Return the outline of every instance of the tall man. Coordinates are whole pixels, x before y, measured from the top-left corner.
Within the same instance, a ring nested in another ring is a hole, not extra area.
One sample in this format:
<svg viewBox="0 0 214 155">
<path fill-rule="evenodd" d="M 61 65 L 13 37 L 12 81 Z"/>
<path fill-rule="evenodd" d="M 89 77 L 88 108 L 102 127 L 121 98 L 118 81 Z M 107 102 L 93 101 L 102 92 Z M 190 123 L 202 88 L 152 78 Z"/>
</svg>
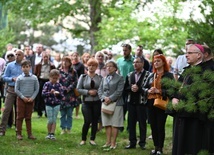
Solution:
<svg viewBox="0 0 214 155">
<path fill-rule="evenodd" d="M 127 103 L 128 101 L 128 114 L 129 134 L 129 138 L 130 144 L 125 147 L 125 149 L 137 148 L 136 147 L 137 140 L 136 133 L 136 126 L 137 120 L 139 123 L 139 127 L 140 139 L 138 143 L 140 147 L 144 150 L 145 149 L 146 139 L 146 131 L 147 127 L 146 122 L 147 117 L 146 116 L 146 107 L 145 102 L 146 104 L 146 100 L 142 95 L 142 87 L 147 80 L 150 73 L 143 68 L 144 64 L 144 59 L 139 57 L 136 57 L 133 62 L 135 71 L 132 72 L 127 75 L 125 84 L 124 89 L 128 94 L 128 98 Z"/>
<path fill-rule="evenodd" d="M 118 70 L 119 68 L 118 72 L 124 77 L 124 80 L 128 74 L 129 73 L 133 71 L 134 71 L 133 63 L 133 59 L 134 59 L 131 55 L 132 48 L 131 45 L 127 44 L 123 44 L 122 47 L 123 53 L 123 57 L 118 58 L 117 62 Z"/>
<path fill-rule="evenodd" d="M 213 145 L 208 145 L 214 142 L 211 135 L 211 128 L 208 127 L 207 122 L 207 114 L 200 106 L 203 102 L 204 106 L 210 105 L 206 99 L 210 97 L 208 93 L 203 99 L 201 95 L 206 91 L 193 86 L 198 85 L 200 81 L 201 87 L 208 82 L 203 78 L 203 74 L 205 69 L 202 62 L 204 57 L 205 51 L 202 45 L 196 44 L 191 44 L 187 49 L 186 56 L 189 66 L 185 68 L 184 72 L 178 80 L 183 83 L 180 89 L 179 93 L 175 94 L 172 100 L 173 107 L 178 107 L 179 109 L 175 115 L 174 124 L 173 144 L 172 155 L 196 154 L 197 154 L 202 150 L 208 150 L 210 154 L 214 153 Z M 197 66 L 198 69 L 202 67 L 202 70 L 200 70 L 196 73 L 193 72 Z M 212 93 L 212 87 L 207 86 L 207 91 Z M 191 109 L 190 106 L 187 111 L 187 107 L 191 105 Z M 188 111 L 193 108 L 195 110 Z M 176 104 L 181 105 L 180 107 Z M 205 109 L 210 107 L 206 107 Z"/>
<path fill-rule="evenodd" d="M 122 47 L 123 53 L 123 57 L 117 59 L 118 73 L 119 71 L 120 75 L 124 76 L 123 77 L 125 81 L 127 74 L 133 71 L 134 71 L 133 63 L 133 59 L 134 59 L 131 55 L 132 48 L 131 45 L 127 44 L 123 44 Z M 124 119 L 126 114 L 127 110 L 127 93 L 125 92 L 123 92 L 124 106 Z"/>
<path fill-rule="evenodd" d="M 6 135 L 5 134 L 7 125 L 9 116 L 12 108 L 16 101 L 17 96 L 14 90 L 15 82 L 17 77 L 22 73 L 21 66 L 21 61 L 22 61 L 24 57 L 24 53 L 23 51 L 18 49 L 16 52 L 16 60 L 8 64 L 2 78 L 3 78 L 3 81 L 8 83 L 8 86 L 5 101 L 5 107 L 2 118 L 0 126 L 0 136 Z M 16 113 L 15 111 L 15 115 L 16 117 Z"/>
</svg>

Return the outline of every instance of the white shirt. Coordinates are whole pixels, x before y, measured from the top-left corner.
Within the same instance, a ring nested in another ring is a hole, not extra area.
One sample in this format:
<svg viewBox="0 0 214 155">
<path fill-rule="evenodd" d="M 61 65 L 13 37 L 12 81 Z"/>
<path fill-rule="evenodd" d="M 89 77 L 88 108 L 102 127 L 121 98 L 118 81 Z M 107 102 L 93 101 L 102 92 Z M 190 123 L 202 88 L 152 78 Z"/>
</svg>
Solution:
<svg viewBox="0 0 214 155">
<path fill-rule="evenodd" d="M 41 62 L 42 58 L 42 54 L 38 55 L 38 53 L 36 53 L 35 58 L 35 65 L 39 64 Z"/>
</svg>

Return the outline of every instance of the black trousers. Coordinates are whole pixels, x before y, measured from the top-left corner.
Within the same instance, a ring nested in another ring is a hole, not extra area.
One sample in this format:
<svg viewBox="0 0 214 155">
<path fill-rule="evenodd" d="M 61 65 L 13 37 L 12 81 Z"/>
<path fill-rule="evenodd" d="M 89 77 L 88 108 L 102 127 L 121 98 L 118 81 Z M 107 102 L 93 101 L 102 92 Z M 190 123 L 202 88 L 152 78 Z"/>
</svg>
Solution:
<svg viewBox="0 0 214 155">
<path fill-rule="evenodd" d="M 128 104 L 128 114 L 129 132 L 129 137 L 130 145 L 135 146 L 136 146 L 137 141 L 136 132 L 136 125 L 138 121 L 139 123 L 139 130 L 140 136 L 139 143 L 137 143 L 141 146 L 145 146 L 146 142 L 146 136 L 147 126 L 146 121 L 147 117 L 146 110 L 146 106 L 144 105 L 136 105 L 129 103 Z"/>
<path fill-rule="evenodd" d="M 42 96 L 42 90 L 45 83 L 46 82 L 50 80 L 46 79 L 48 80 L 40 79 L 39 80 L 39 88 L 40 86 L 38 94 L 36 98 L 36 105 L 35 105 L 37 110 L 38 116 L 42 116 L 42 111 L 45 111 L 45 105 L 44 100 Z"/>
<path fill-rule="evenodd" d="M 157 108 L 153 106 L 154 101 L 152 98 L 151 100 L 147 100 L 149 101 L 147 102 L 149 107 L 148 109 L 150 121 L 151 131 L 152 129 L 152 135 L 154 146 L 159 148 L 162 149 L 164 145 L 165 135 L 165 125 L 167 117 L 167 115 L 164 110 Z"/>
<path fill-rule="evenodd" d="M 98 121 L 98 120 L 101 115 L 101 101 L 94 101 L 96 102 L 87 103 L 83 103 L 82 106 L 82 112 L 84 119 L 84 123 L 82 129 L 82 140 L 86 141 L 88 132 L 90 125 L 91 123 L 91 133 L 90 140 L 95 140 L 96 136 Z"/>
</svg>

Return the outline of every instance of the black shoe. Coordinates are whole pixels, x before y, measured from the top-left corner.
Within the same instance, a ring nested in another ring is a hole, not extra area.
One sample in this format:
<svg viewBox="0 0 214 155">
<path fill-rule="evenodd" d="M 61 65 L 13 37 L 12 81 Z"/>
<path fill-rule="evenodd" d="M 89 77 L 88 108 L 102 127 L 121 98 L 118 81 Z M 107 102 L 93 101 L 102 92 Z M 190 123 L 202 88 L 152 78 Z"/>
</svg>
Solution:
<svg viewBox="0 0 214 155">
<path fill-rule="evenodd" d="M 145 145 L 139 147 L 143 150 L 147 149 L 146 148 Z"/>
<path fill-rule="evenodd" d="M 134 145 L 128 145 L 124 148 L 127 149 L 133 149 L 137 147 Z"/>
<path fill-rule="evenodd" d="M 124 127 L 119 127 L 119 131 L 122 132 L 124 131 Z"/>
<path fill-rule="evenodd" d="M 150 155 L 156 155 L 157 151 L 155 150 L 151 150 Z"/>
</svg>

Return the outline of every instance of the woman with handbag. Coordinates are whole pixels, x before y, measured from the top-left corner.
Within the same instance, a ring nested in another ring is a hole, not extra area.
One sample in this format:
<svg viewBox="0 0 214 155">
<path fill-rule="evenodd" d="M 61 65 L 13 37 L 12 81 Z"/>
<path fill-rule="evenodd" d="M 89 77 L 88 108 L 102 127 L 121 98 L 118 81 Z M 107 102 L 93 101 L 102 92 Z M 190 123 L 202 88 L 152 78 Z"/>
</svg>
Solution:
<svg viewBox="0 0 214 155">
<path fill-rule="evenodd" d="M 124 81 L 123 77 L 116 73 L 117 69 L 117 64 L 113 61 L 111 60 L 106 63 L 106 68 L 108 72 L 108 75 L 104 78 L 103 78 L 98 91 L 99 96 L 102 102 L 102 110 L 101 115 L 103 126 L 105 127 L 106 133 L 106 137 L 107 139 L 105 145 L 103 145 L 103 148 L 107 151 L 112 149 L 116 149 L 116 141 L 118 134 L 118 128 L 123 126 L 124 119 L 123 114 L 123 106 L 124 102 L 123 101 L 122 94 L 124 87 Z"/>
<path fill-rule="evenodd" d="M 98 66 L 98 62 L 93 58 L 90 58 L 87 63 L 88 69 L 88 70 L 87 74 L 82 74 L 80 77 L 78 81 L 77 87 L 78 91 L 83 97 L 82 112 L 84 119 L 84 123 L 82 129 L 82 140 L 80 143 L 80 145 L 84 145 L 86 144 L 87 134 L 91 123 L 91 135 L 89 143 L 94 146 L 96 145 L 95 141 L 94 141 L 96 137 L 97 127 L 98 120 L 100 116 L 101 110 L 101 102 L 98 95 L 98 89 L 102 79 L 103 78 L 95 73 L 95 72 Z"/>
<path fill-rule="evenodd" d="M 151 74 L 146 83 L 146 84 L 143 88 L 143 95 L 147 96 L 148 100 L 147 101 L 149 116 L 150 120 L 150 124 L 152 132 L 153 141 L 155 148 L 154 150 L 151 150 L 151 155 L 160 155 L 163 153 L 163 149 L 165 136 L 165 125 L 167 117 L 167 115 L 165 112 L 164 107 L 158 106 L 157 107 L 153 104 L 157 101 L 158 105 L 162 103 L 163 102 L 167 103 L 167 91 L 162 82 L 165 78 L 173 79 L 173 74 L 169 72 L 169 69 L 165 56 L 161 54 L 154 56 L 153 67 L 153 74 Z M 162 102 L 161 100 L 162 97 Z"/>
</svg>

